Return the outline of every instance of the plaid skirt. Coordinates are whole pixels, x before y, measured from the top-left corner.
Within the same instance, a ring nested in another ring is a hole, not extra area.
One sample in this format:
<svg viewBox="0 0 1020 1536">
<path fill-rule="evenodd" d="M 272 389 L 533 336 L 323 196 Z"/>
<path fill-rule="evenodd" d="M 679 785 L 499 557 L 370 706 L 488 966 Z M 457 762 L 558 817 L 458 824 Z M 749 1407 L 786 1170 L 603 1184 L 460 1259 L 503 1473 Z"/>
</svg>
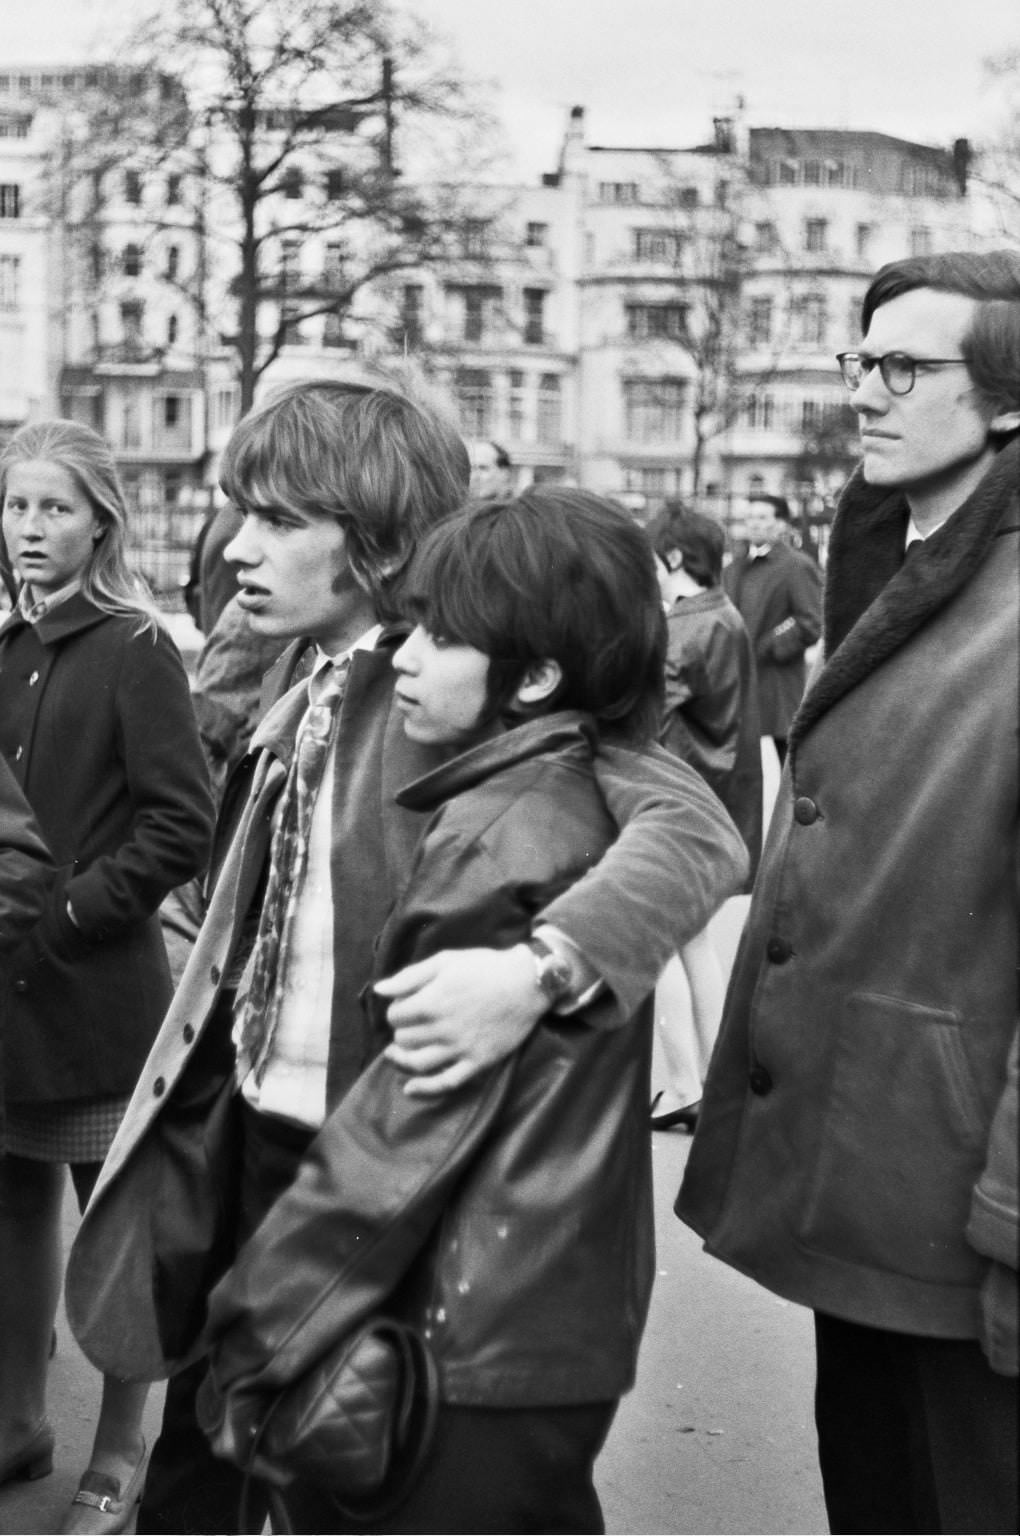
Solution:
<svg viewBox="0 0 1020 1536">
<path fill-rule="evenodd" d="M 85 1101 L 67 1101 L 40 1103 L 6 1103 L 2 1151 L 26 1158 L 46 1162 L 74 1164 L 103 1161 L 124 1115 L 130 1096 L 126 1094 Z"/>
</svg>

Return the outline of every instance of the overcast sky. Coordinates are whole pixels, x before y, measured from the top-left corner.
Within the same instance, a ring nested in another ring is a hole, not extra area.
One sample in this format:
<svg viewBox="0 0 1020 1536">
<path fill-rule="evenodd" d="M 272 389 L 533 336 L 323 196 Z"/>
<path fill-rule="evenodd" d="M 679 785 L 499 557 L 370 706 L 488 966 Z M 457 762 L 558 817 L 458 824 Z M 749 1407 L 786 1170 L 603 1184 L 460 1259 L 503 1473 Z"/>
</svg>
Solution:
<svg viewBox="0 0 1020 1536">
<path fill-rule="evenodd" d="M 554 165 L 567 112 L 573 104 L 585 105 L 590 143 L 687 146 L 709 137 L 711 118 L 743 96 L 749 124 L 872 128 L 925 142 L 946 143 L 962 135 L 978 140 L 993 127 L 996 100 L 981 70 L 984 57 L 1020 46 L 1019 0 L 405 0 L 405 8 L 416 11 L 450 39 L 464 68 L 492 83 L 520 174 L 529 179 Z M 49 62 L 79 55 L 99 38 L 112 18 L 143 8 L 126 0 L 0 0 L 0 61 Z"/>
</svg>

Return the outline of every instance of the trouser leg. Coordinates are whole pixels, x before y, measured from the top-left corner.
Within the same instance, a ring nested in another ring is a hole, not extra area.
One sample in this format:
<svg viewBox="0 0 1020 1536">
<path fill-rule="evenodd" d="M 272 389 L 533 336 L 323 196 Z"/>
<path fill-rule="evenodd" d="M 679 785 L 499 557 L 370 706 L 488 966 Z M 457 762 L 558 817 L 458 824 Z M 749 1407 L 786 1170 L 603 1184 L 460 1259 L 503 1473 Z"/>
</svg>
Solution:
<svg viewBox="0 0 1020 1536">
<path fill-rule="evenodd" d="M 819 1314 L 815 1315 L 818 1358 L 816 1406 L 820 1466 L 831 1532 L 840 1533 L 1016 1532 L 1017 1524 L 1017 1382 L 991 1372 L 976 1341 L 934 1339 L 877 1330 Z"/>
</svg>

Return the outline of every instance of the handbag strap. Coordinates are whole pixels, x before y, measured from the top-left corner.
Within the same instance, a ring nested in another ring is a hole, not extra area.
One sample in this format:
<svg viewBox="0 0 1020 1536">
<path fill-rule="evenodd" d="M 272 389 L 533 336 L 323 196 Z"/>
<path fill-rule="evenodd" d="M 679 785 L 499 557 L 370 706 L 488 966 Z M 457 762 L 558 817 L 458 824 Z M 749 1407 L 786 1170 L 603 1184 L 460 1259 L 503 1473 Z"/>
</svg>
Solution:
<svg viewBox="0 0 1020 1536">
<path fill-rule="evenodd" d="M 396 1454 L 385 1480 L 384 1491 L 376 1498 L 349 1504 L 329 1490 L 329 1496 L 341 1515 L 359 1522 L 383 1520 L 401 1504 L 419 1476 L 434 1437 L 439 1407 L 439 1378 L 435 1359 L 425 1339 L 412 1327 L 392 1318 L 376 1317 L 367 1325 L 375 1335 L 389 1339 L 401 1364 L 401 1396 L 396 1411 Z M 238 1513 L 238 1531 L 244 1533 L 252 1531 L 252 1484 L 260 1482 L 267 1497 L 273 1532 L 281 1536 L 294 1536 L 282 1488 L 259 1477 L 253 1470 L 264 1435 L 283 1394 L 278 1393 L 255 1431 L 244 1468 Z"/>
</svg>

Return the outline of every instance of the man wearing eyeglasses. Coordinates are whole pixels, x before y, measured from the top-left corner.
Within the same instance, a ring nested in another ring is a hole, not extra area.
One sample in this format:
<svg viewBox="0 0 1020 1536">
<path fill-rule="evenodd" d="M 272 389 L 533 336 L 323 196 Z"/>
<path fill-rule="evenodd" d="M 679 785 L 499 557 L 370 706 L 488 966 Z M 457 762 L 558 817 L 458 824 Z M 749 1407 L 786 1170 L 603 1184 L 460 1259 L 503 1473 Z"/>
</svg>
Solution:
<svg viewBox="0 0 1020 1536">
<path fill-rule="evenodd" d="M 860 423 L 862 461 L 841 498 L 828 553 L 822 657 L 790 733 L 789 762 L 750 912 L 677 1211 L 722 1259 L 815 1314 L 819 1456 L 831 1530 L 839 1532 L 1017 1531 L 1017 1219 L 1018 705 L 1020 693 L 1020 252 L 921 257 L 888 264 L 875 277 L 863 302 L 863 342 L 838 360 Z"/>
</svg>

